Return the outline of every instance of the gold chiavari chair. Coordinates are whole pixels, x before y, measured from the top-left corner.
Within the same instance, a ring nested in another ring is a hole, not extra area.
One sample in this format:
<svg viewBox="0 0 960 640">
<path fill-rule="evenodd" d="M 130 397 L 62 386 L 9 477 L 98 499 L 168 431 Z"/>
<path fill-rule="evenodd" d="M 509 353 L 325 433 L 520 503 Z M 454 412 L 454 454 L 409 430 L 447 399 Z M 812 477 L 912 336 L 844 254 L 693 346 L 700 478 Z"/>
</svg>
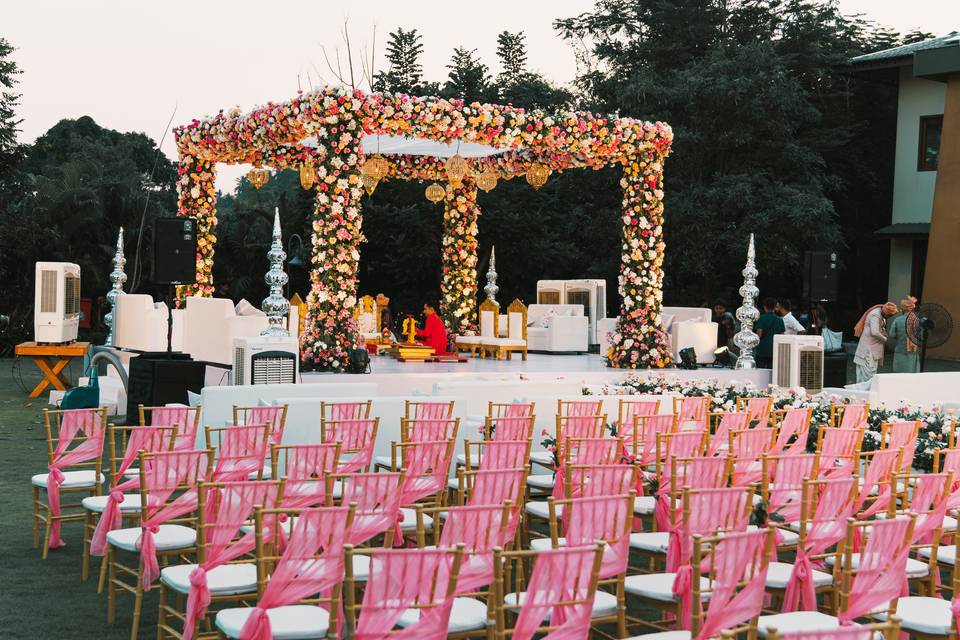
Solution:
<svg viewBox="0 0 960 640">
<path fill-rule="evenodd" d="M 417 418 L 419 414 L 421 405 L 432 405 L 437 403 L 431 402 L 405 400 L 405 405 L 404 418 L 408 420 L 412 420 Z M 448 419 L 452 418 L 455 405 L 455 401 L 449 401 L 440 419 Z"/>
<path fill-rule="evenodd" d="M 270 436 L 272 429 L 268 423 L 263 431 L 262 440 L 258 443 L 255 442 L 247 443 L 251 446 L 261 446 L 265 453 L 265 458 L 256 471 L 250 473 L 248 479 L 253 480 L 269 479 L 270 474 L 273 470 L 266 467 L 269 462 L 270 451 L 269 446 Z M 204 426 L 204 433 L 206 448 L 215 452 L 215 457 L 219 458 L 223 441 L 228 437 L 230 430 L 236 428 L 236 426 L 220 427 L 216 428 Z"/>
<path fill-rule="evenodd" d="M 526 414 L 531 416 L 535 414 L 535 402 L 511 403 L 497 403 L 492 401 L 488 401 L 488 409 L 486 417 L 494 419 L 505 417 L 509 415 L 518 415 L 510 412 L 516 411 L 516 406 L 521 405 L 527 407 Z"/>
<path fill-rule="evenodd" d="M 333 420 L 362 419 L 369 419 L 372 409 L 372 400 L 367 400 L 363 402 L 333 402 L 321 401 L 321 425 L 326 422 Z M 354 414 L 347 417 L 342 416 L 335 418 L 333 414 L 339 405 L 349 405 Z"/>
<path fill-rule="evenodd" d="M 856 626 L 842 627 L 835 629 L 825 629 L 821 631 L 797 631 L 782 633 L 774 626 L 769 626 L 764 631 L 766 640 L 790 640 L 794 637 L 802 635 L 803 640 L 817 640 L 818 634 L 831 640 L 844 640 L 844 636 L 849 635 L 849 640 L 899 640 L 901 624 L 899 616 L 892 616 L 889 621 L 880 623 L 861 624 Z M 725 630 L 721 635 L 722 640 L 732 640 L 736 639 L 736 632 Z"/>
<path fill-rule="evenodd" d="M 746 411 L 754 416 L 760 414 L 765 414 L 768 420 L 760 420 L 761 423 L 755 426 L 768 426 L 773 408 L 773 396 L 768 397 L 737 397 L 735 401 L 735 411 Z"/>
</svg>

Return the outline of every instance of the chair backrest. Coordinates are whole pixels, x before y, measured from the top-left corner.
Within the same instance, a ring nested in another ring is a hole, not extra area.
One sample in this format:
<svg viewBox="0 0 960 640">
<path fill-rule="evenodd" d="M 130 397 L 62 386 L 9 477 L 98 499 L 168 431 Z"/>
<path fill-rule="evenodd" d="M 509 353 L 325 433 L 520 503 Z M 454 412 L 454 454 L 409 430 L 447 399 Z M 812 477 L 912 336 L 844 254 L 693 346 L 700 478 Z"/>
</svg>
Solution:
<svg viewBox="0 0 960 640">
<path fill-rule="evenodd" d="M 284 431 L 288 405 L 254 406 L 249 407 L 239 406 L 233 406 L 233 424 L 246 426 L 266 424 L 270 426 L 269 443 L 280 445 Z"/>
<path fill-rule="evenodd" d="M 605 429 L 606 419 L 606 415 L 600 415 L 592 416 L 557 416 L 556 421 L 556 436 L 558 444 L 568 437 L 577 438 L 596 438 L 602 436 Z"/>
<path fill-rule="evenodd" d="M 657 434 L 656 449 L 657 474 L 662 474 L 663 467 L 670 457 L 689 458 L 702 456 L 706 453 L 707 435 L 706 431 L 682 431 L 673 433 L 663 433 Z"/>
<path fill-rule="evenodd" d="M 321 425 L 329 421 L 356 420 L 369 419 L 372 407 L 372 400 L 364 401 L 353 401 L 331 402 L 321 401 Z"/>
<path fill-rule="evenodd" d="M 173 450 L 177 440 L 178 426 L 114 426 L 110 425 L 109 429 L 110 435 L 109 445 L 110 453 L 110 485 L 115 487 L 123 482 L 124 475 L 138 459 L 140 450 L 150 453 Z M 136 484 L 126 488 L 136 488 L 139 484 L 139 474 L 135 479 Z"/>
<path fill-rule="evenodd" d="M 212 478 L 217 481 L 232 481 L 261 478 L 269 450 L 270 425 L 266 424 L 242 426 L 237 425 L 220 428 L 204 427 L 208 447 L 216 450 L 216 464 Z"/>
<path fill-rule="evenodd" d="M 640 400 L 620 398 L 618 404 L 618 429 L 622 429 L 626 426 L 633 425 L 637 416 L 657 415 L 659 413 L 660 399 L 648 400 Z"/>
<path fill-rule="evenodd" d="M 401 490 L 404 480 L 404 473 L 378 473 L 327 474 L 326 478 L 327 486 L 326 490 L 327 506 L 333 506 L 337 487 L 339 483 L 342 505 L 354 505 L 355 511 L 348 542 L 353 545 L 359 545 L 382 533 L 386 533 L 384 543 L 387 547 L 392 544 L 393 530 L 400 516 L 401 498 Z"/>
<path fill-rule="evenodd" d="M 514 340 L 527 340 L 527 307 L 518 299 L 514 299 L 507 308 L 508 328 L 508 338 Z"/>
<path fill-rule="evenodd" d="M 492 401 L 488 401 L 488 406 L 487 417 L 494 419 L 506 417 L 529 417 L 534 415 L 535 402 L 528 402 L 496 403 Z"/>
<path fill-rule="evenodd" d="M 667 555 L 667 570 L 672 571 L 689 562 L 692 552 L 693 535 L 711 535 L 719 531 L 743 531 L 747 527 L 752 506 L 753 488 L 732 488 L 694 489 L 684 488 L 682 495 L 682 510 L 678 523 L 676 508 L 670 523 L 677 535 L 671 537 Z"/>
<path fill-rule="evenodd" d="M 696 396 L 676 397 L 673 399 L 674 407 L 674 413 L 677 415 L 678 423 L 682 424 L 689 421 L 702 422 L 706 420 L 711 404 L 711 397 L 708 395 L 704 396 Z"/>
<path fill-rule="evenodd" d="M 411 504 L 432 496 L 437 497 L 445 491 L 455 444 L 454 439 L 405 443 L 403 444 L 393 443 L 392 458 L 402 460 L 402 470 L 405 474 L 401 498 L 402 504 Z"/>
<path fill-rule="evenodd" d="M 428 419 L 435 419 L 448 420 L 452 417 L 455 401 L 443 402 L 414 401 L 406 400 L 404 418 L 409 420 Z"/>
<path fill-rule="evenodd" d="M 933 471 L 951 472 L 955 479 L 951 495 L 948 499 L 948 508 L 954 509 L 960 506 L 960 448 L 949 448 L 947 449 L 934 449 Z"/>
<path fill-rule="evenodd" d="M 729 446 L 731 433 L 741 431 L 747 430 L 750 425 L 750 417 L 748 412 L 744 411 L 737 412 L 725 412 L 711 415 L 715 417 L 717 426 L 711 438 L 708 451 L 711 455 L 715 455 L 721 449 Z"/>
<path fill-rule="evenodd" d="M 593 603 L 603 552 L 602 544 L 585 547 L 566 547 L 539 552 L 494 550 L 494 568 L 497 585 L 494 605 L 495 617 L 495 637 L 502 638 L 509 634 L 514 640 L 531 640 L 537 633 L 550 632 L 564 638 L 586 638 L 589 633 Z M 505 593 L 525 591 L 527 595 L 521 603 L 504 603 Z M 525 564 L 533 561 L 533 569 L 527 585 L 521 583 Z M 508 628 L 508 611 L 517 614 L 509 617 L 514 627 Z M 544 623 L 549 614 L 550 620 Z"/>
<path fill-rule="evenodd" d="M 667 468 L 669 472 L 662 474 L 659 489 L 661 493 L 681 493 L 683 488 L 697 489 L 720 488 L 728 486 L 728 482 L 733 469 L 731 456 L 707 456 L 685 457 L 671 456 Z"/>
<path fill-rule="evenodd" d="M 375 640 L 389 637 L 395 624 L 407 609 L 417 609 L 419 613 L 417 622 L 405 628 L 404 634 L 409 637 L 442 638 L 446 635 L 463 555 L 463 546 L 459 545 L 453 549 L 379 549 L 370 551 L 370 566 L 361 605 L 355 602 L 356 585 L 352 567 L 353 549 L 348 545 L 346 553 L 344 591 L 345 637 Z"/>
<path fill-rule="evenodd" d="M 637 416 L 634 429 L 629 432 L 619 431 L 618 435 L 623 437 L 629 453 L 639 462 L 645 466 L 654 462 L 658 455 L 658 434 L 667 434 L 676 432 L 676 417 L 672 414 L 659 414 L 648 416 Z"/>
<path fill-rule="evenodd" d="M 730 432 L 730 453 L 734 458 L 733 483 L 739 486 L 760 481 L 762 477 L 761 457 L 772 450 L 776 436 L 776 430 L 771 427 L 757 427 L 741 431 Z"/>
<path fill-rule="evenodd" d="M 637 481 L 639 474 L 638 466 L 631 464 L 597 464 L 593 465 L 570 465 L 564 469 L 564 497 L 568 499 L 608 495 L 625 495 L 638 487 Z"/>
<path fill-rule="evenodd" d="M 283 501 L 281 506 L 289 508 L 319 506 L 326 504 L 326 475 L 337 472 L 340 450 L 339 442 L 330 444 L 271 445 L 271 461 L 274 477 L 282 477 L 286 482 Z M 281 467 L 284 471 L 280 476 Z"/>
<path fill-rule="evenodd" d="M 819 454 L 794 454 L 768 455 L 762 456 L 761 492 L 769 513 L 776 513 L 788 521 L 795 521 L 800 518 L 804 479 L 817 479 L 819 467 Z"/>
<path fill-rule="evenodd" d="M 528 465 L 530 456 L 531 439 L 519 439 L 517 440 L 495 440 L 487 442 L 472 442 L 468 440 L 464 441 L 465 460 L 467 468 L 477 468 L 483 470 L 503 468 L 516 468 Z"/>
<path fill-rule="evenodd" d="M 94 469 L 99 475 L 107 427 L 106 408 L 56 410 L 43 409 L 48 459 L 48 464 L 62 470 L 69 468 Z"/>
<path fill-rule="evenodd" d="M 744 411 L 749 414 L 749 424 L 758 423 L 754 426 L 767 426 L 769 421 L 773 403 L 773 396 L 767 396 L 765 397 L 738 397 L 736 400 L 736 411 Z"/>
<path fill-rule="evenodd" d="M 489 298 L 479 305 L 479 319 L 480 337 L 493 338 L 498 337 L 499 310 L 499 306 L 491 300 Z"/>
<path fill-rule="evenodd" d="M 844 540 L 846 532 L 846 522 L 855 515 L 855 509 L 858 493 L 858 482 L 853 476 L 833 479 L 804 479 L 801 503 L 798 549 L 797 553 L 810 561 L 821 560 L 827 556 L 827 551 Z"/>
<path fill-rule="evenodd" d="M 414 442 L 443 439 L 456 438 L 459 427 L 459 418 L 421 418 L 417 419 L 401 419 L 401 442 Z"/>
<path fill-rule="evenodd" d="M 567 546 L 589 546 L 602 539 L 606 545 L 598 578 L 602 580 L 626 573 L 629 557 L 629 540 L 633 518 L 633 507 L 635 492 L 631 491 L 626 494 L 608 494 L 562 500 L 548 499 L 551 539 L 553 548 L 560 548 L 560 535 L 565 537 Z M 565 531 L 561 524 L 559 515 L 562 511 Z"/>
<path fill-rule="evenodd" d="M 561 462 L 564 466 L 573 464 L 584 465 L 614 464 L 620 461 L 623 451 L 623 444 L 621 438 L 578 438 L 566 437 L 561 450 Z"/>
<path fill-rule="evenodd" d="M 197 433 L 199 429 L 201 406 L 145 406 L 141 404 L 138 408 L 140 425 L 177 426 L 178 430 L 176 449 L 192 449 L 196 447 Z"/>
<path fill-rule="evenodd" d="M 241 637 L 269 638 L 273 637 L 268 611 L 274 608 L 296 604 L 308 597 L 329 611 L 329 628 L 337 630 L 342 579 L 344 574 L 345 543 L 351 534 L 353 511 L 350 506 L 337 507 L 318 507 L 306 509 L 257 509 L 255 516 L 258 586 L 258 601 L 241 630 Z M 284 527 L 290 528 L 286 543 L 282 546 L 271 543 L 285 535 Z"/>
<path fill-rule="evenodd" d="M 888 616 L 895 615 L 898 597 L 903 593 L 907 560 L 913 535 L 915 516 L 909 515 L 883 520 L 874 520 L 866 522 L 848 521 L 847 533 L 842 555 L 843 563 L 843 575 L 840 588 L 840 608 L 838 616 L 842 626 L 886 604 Z M 857 529 L 866 540 L 855 563 L 853 556 L 854 541 Z"/>
<path fill-rule="evenodd" d="M 458 470 L 458 490 L 457 503 L 463 505 L 500 504 L 506 501 L 510 501 L 517 507 L 522 506 L 524 499 L 526 477 L 529 473 L 529 466 L 524 467 L 492 469 L 484 470 L 471 470 L 464 468 Z"/>
<path fill-rule="evenodd" d="M 724 628 L 747 633 L 748 637 L 755 637 L 756 624 L 763 605 L 768 564 L 775 547 L 774 529 L 770 528 L 706 537 L 694 536 L 693 567 L 693 586 L 691 632 L 695 640 L 703 640 L 716 637 Z M 701 587 L 701 574 L 709 575 L 707 590 Z M 706 599 L 708 604 L 705 612 L 703 604 Z M 704 597 L 709 592 L 709 599 Z"/>
<path fill-rule="evenodd" d="M 484 436 L 486 440 L 519 440 L 532 438 L 536 416 L 532 414 L 528 416 L 504 416 L 496 418 L 487 417 L 485 420 L 484 431 Z"/>
<path fill-rule="evenodd" d="M 905 421 L 890 423 L 882 423 L 881 428 L 881 443 L 883 448 L 903 449 L 899 470 L 908 472 L 912 467 L 915 455 L 919 433 L 921 428 L 921 421 Z"/>
<path fill-rule="evenodd" d="M 899 497 L 902 511 L 907 511 L 916 516 L 914 527 L 912 542 L 916 544 L 929 545 L 932 536 L 940 534 L 947 511 L 947 506 L 953 483 L 953 475 L 949 472 L 942 473 L 918 474 L 898 474 L 889 482 L 894 493 L 899 482 L 905 489 Z M 893 517 L 898 513 L 896 500 L 890 500 L 887 517 Z M 912 487 L 911 493 L 906 491 L 906 487 Z"/>
<path fill-rule="evenodd" d="M 603 404 L 602 400 L 580 400 L 570 401 L 558 400 L 557 415 L 561 417 L 580 416 L 600 416 L 602 412 L 602 408 Z"/>
<path fill-rule="evenodd" d="M 854 463 L 857 459 L 862 443 L 864 432 L 863 428 L 824 427 L 819 428 L 817 449 L 821 454 L 822 470 L 827 473 L 855 472 Z"/>
<path fill-rule="evenodd" d="M 338 473 L 347 473 L 368 470 L 373 459 L 374 448 L 379 427 L 379 417 L 371 419 L 367 418 L 329 421 L 323 425 L 321 433 L 321 443 L 339 443 L 341 456 L 350 456 L 346 459 L 340 461 Z"/>
<path fill-rule="evenodd" d="M 894 497 L 896 493 L 895 488 L 891 489 L 891 480 L 899 469 L 903 450 L 889 448 L 861 453 L 861 463 L 865 468 L 863 475 L 857 509 L 861 517 L 865 518 L 887 509 L 888 504 Z M 872 499 L 872 504 L 861 512 L 867 501 Z"/>
<path fill-rule="evenodd" d="M 812 408 L 795 408 L 773 412 L 774 424 L 778 430 L 777 442 L 774 449 L 779 452 L 794 453 L 801 453 L 806 452 L 810 424 L 812 413 Z"/>
<path fill-rule="evenodd" d="M 860 428 L 865 427 L 869 411 L 869 404 L 865 403 L 852 403 L 848 404 L 831 404 L 830 409 L 830 425 L 845 428 Z"/>
</svg>

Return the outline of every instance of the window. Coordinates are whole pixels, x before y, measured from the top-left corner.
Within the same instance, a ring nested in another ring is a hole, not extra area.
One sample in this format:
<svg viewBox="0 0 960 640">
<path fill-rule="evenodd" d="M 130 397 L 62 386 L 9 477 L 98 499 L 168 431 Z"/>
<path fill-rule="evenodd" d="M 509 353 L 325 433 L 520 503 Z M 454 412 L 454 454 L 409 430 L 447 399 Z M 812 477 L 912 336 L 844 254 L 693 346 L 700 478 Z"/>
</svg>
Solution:
<svg viewBox="0 0 960 640">
<path fill-rule="evenodd" d="M 943 115 L 932 115 L 920 117 L 920 130 L 918 164 L 918 171 L 937 171 L 943 119 Z"/>
</svg>

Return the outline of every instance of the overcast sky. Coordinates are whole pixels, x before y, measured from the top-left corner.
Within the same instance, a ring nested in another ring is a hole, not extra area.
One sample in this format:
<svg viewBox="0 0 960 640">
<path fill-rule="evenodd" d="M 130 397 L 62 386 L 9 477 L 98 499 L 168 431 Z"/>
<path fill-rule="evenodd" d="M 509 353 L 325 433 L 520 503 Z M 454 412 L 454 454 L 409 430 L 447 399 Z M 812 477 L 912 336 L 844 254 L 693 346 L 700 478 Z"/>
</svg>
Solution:
<svg viewBox="0 0 960 640">
<path fill-rule="evenodd" d="M 397 27 L 416 28 L 423 34 L 425 76 L 433 81 L 446 78 L 445 65 L 454 46 L 473 47 L 496 74 L 496 36 L 502 29 L 526 32 L 530 67 L 559 83 L 571 82 L 577 71 L 573 52 L 552 30 L 552 20 L 589 11 L 593 0 L 487 0 L 464 13 L 440 2 L 366 0 L 362 2 L 231 0 L 96 1 L 90 0 L 13 0 L 0 27 L 0 35 L 18 49 L 13 56 L 23 72 L 17 90 L 23 94 L 18 114 L 23 118 L 21 140 L 29 143 L 61 119 L 90 115 L 101 125 L 123 131 L 141 131 L 159 140 L 175 108 L 174 125 L 236 105 L 246 110 L 269 100 L 282 101 L 292 97 L 299 87 L 335 82 L 324 61 L 323 48 L 331 55 L 339 44 L 344 18 L 348 18 L 355 51 L 370 50 L 376 26 L 377 69 L 383 69 L 383 44 L 389 31 Z M 904 32 L 917 28 L 939 34 L 960 29 L 960 0 L 839 0 L 845 13 L 862 13 L 873 20 Z M 220 166 L 219 187 L 229 189 L 244 169 Z M 169 134 L 162 148 L 172 158 L 177 157 Z"/>
</svg>

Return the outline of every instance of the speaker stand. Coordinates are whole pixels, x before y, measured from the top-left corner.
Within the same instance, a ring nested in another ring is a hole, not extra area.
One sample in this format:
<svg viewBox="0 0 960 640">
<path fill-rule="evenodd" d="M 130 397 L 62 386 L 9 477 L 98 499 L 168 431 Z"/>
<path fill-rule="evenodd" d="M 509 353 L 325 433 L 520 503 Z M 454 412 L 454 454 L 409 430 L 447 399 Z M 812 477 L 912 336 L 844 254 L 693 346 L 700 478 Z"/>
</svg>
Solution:
<svg viewBox="0 0 960 640">
<path fill-rule="evenodd" d="M 173 313 L 175 306 L 175 288 L 172 284 L 168 286 L 168 306 L 169 310 L 168 314 L 167 331 L 167 358 L 172 359 L 172 343 L 173 321 Z"/>
</svg>

